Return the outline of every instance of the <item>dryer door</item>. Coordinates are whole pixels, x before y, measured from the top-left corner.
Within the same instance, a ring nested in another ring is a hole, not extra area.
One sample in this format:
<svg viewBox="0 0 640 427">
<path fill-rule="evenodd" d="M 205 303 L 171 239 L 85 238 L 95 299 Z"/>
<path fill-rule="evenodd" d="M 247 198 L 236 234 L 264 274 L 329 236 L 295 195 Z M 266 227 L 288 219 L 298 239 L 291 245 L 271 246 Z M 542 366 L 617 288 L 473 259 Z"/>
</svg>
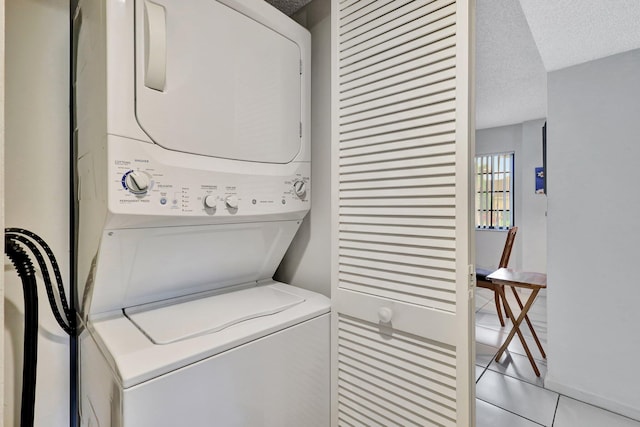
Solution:
<svg viewBox="0 0 640 427">
<path fill-rule="evenodd" d="M 300 152 L 301 95 L 301 49 L 295 41 L 216 0 L 153 0 L 136 0 L 136 114 L 139 124 L 155 143 L 167 149 L 221 158 L 272 163 L 288 163 Z"/>
</svg>

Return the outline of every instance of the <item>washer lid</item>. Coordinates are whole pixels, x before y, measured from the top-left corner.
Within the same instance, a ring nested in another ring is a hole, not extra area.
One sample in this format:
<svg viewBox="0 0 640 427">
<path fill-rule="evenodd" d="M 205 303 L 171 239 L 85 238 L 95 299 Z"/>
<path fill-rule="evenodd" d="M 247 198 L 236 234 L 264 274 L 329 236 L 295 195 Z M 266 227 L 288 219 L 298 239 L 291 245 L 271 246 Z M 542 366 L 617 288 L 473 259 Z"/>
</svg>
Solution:
<svg viewBox="0 0 640 427">
<path fill-rule="evenodd" d="M 125 314 L 154 344 L 167 344 L 193 337 L 218 331 L 247 320 L 280 312 L 305 301 L 302 297 L 267 286 L 259 286 L 251 288 L 189 300 L 162 306 L 152 304 L 124 309 Z"/>
</svg>

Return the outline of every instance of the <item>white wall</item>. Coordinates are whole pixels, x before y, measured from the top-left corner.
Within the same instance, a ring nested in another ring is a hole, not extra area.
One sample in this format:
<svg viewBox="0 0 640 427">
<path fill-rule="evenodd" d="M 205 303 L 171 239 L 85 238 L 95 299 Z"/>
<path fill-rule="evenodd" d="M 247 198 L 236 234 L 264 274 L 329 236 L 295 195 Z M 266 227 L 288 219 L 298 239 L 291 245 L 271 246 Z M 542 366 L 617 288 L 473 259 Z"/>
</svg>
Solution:
<svg viewBox="0 0 640 427">
<path fill-rule="evenodd" d="M 312 35 L 312 92 L 311 143 L 312 157 L 311 194 L 311 210 L 305 219 L 274 277 L 278 280 L 330 296 L 330 221 L 331 217 L 330 204 L 330 145 L 331 139 L 330 128 L 330 0 L 314 0 L 297 17 L 300 22 L 306 25 Z"/>
<path fill-rule="evenodd" d="M 48 242 L 59 261 L 63 278 L 68 289 L 69 265 L 68 122 L 69 3 L 65 0 L 7 0 L 6 5 L 6 43 L 5 166 L 6 186 L 5 190 L 6 226 L 20 226 L 34 231 Z M 39 289 L 40 329 L 38 364 L 37 404 L 35 416 L 36 426 L 49 426 L 56 427 L 68 425 L 69 364 L 68 359 L 68 338 L 53 319 L 44 289 Z M 18 426 L 21 390 L 23 310 L 21 285 L 14 269 L 7 270 L 5 259 L 5 304 L 4 352 L 5 398 L 4 427 Z"/>
<path fill-rule="evenodd" d="M 548 348 L 549 363 L 546 383 L 548 387 L 640 420 L 640 374 L 637 365 L 640 352 L 640 309 L 640 284 L 636 267 L 640 261 L 640 229 L 637 225 L 640 209 L 640 59 L 640 49 L 548 73 L 548 185 L 548 321 L 549 325 Z"/>
<path fill-rule="evenodd" d="M 515 215 L 514 222 L 519 228 L 511 255 L 509 267 L 530 271 L 546 272 L 546 199 L 544 195 L 535 194 L 535 179 L 534 168 L 542 165 L 542 135 L 541 130 L 544 120 L 535 120 L 520 124 L 479 130 L 476 133 L 476 155 L 506 152 L 514 152 L 515 165 L 514 170 Z M 481 267 L 492 269 L 497 267 L 504 247 L 507 232 L 488 230 L 476 230 L 476 264 Z"/>
<path fill-rule="evenodd" d="M 518 234 L 518 238 L 522 244 L 521 261 L 522 270 L 545 273 L 547 269 L 547 195 L 535 193 L 535 168 L 543 166 L 542 139 L 542 130 L 545 120 L 535 120 L 522 123 L 522 150 L 521 161 L 522 175 L 520 181 L 521 213 Z"/>
</svg>

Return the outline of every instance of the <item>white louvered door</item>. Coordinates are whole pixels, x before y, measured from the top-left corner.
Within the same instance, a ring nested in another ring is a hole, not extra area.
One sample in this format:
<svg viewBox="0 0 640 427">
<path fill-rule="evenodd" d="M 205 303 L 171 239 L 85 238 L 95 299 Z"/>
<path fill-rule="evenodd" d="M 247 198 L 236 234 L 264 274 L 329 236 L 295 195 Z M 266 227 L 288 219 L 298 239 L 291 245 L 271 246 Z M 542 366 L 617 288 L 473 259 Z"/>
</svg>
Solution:
<svg viewBox="0 0 640 427">
<path fill-rule="evenodd" d="M 333 362 L 333 426 L 453 426 L 466 427 L 474 425 L 473 330 L 470 323 L 473 311 L 470 196 L 470 163 L 473 151 L 472 46 L 473 0 L 333 0 L 332 5 L 332 177 L 333 233 L 332 238 Z"/>
</svg>

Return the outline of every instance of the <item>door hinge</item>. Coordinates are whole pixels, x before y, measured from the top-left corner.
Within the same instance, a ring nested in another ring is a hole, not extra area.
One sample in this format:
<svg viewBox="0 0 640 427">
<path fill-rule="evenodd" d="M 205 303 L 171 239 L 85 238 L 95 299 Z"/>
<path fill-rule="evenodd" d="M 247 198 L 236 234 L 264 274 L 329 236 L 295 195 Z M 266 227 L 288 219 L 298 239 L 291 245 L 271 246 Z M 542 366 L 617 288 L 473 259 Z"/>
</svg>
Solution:
<svg viewBox="0 0 640 427">
<path fill-rule="evenodd" d="M 300 60 L 299 65 L 299 74 L 302 75 L 303 73 L 303 64 L 302 60 Z"/>
<path fill-rule="evenodd" d="M 302 134 L 302 122 L 300 122 L 299 125 L 299 136 L 301 139 L 303 135 Z"/>
<path fill-rule="evenodd" d="M 471 290 L 475 289 L 476 285 L 476 277 L 475 266 L 471 263 L 468 267 L 468 271 L 469 275 L 468 282 L 469 289 Z"/>
</svg>

